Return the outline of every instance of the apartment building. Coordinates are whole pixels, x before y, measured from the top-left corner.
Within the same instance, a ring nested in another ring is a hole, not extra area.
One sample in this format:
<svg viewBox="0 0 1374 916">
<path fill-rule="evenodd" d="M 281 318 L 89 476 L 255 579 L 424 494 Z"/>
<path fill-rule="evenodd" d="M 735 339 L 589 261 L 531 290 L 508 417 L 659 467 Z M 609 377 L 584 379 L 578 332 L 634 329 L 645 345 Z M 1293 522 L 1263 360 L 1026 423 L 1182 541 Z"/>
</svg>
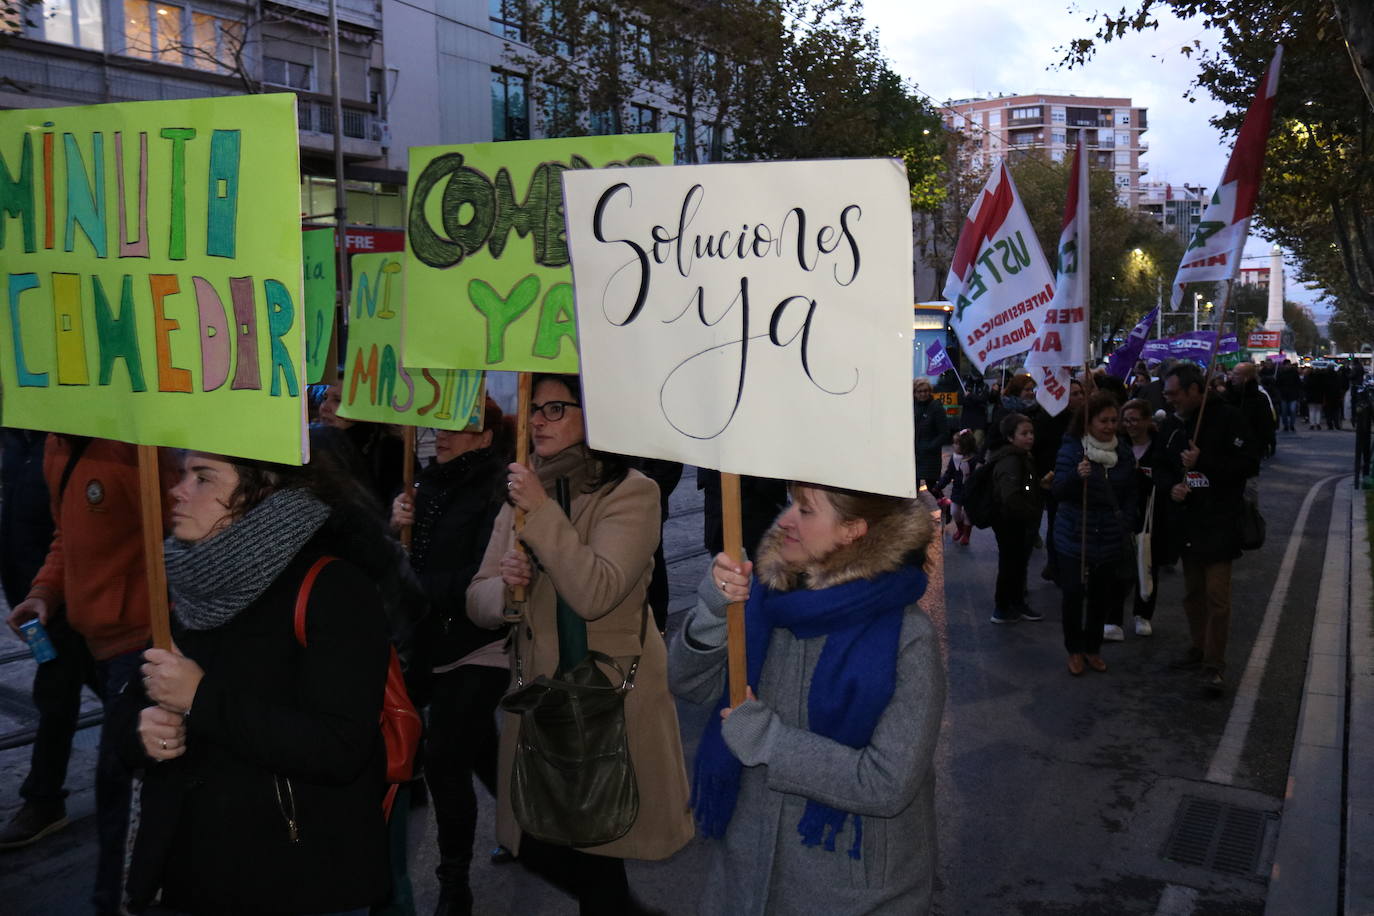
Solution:
<svg viewBox="0 0 1374 916">
<path fill-rule="evenodd" d="M 1138 207 L 1143 177 L 1149 169 L 1141 160 L 1149 145 L 1142 137 L 1147 129 L 1147 108 L 1134 106 L 1129 98 L 1034 94 L 951 101 L 941 107 L 946 126 L 965 135 L 975 168 L 984 167 L 999 158 L 1014 159 L 1031 151 L 1045 150 L 1053 161 L 1062 161 L 1070 155 L 1082 135 L 1092 168 L 1112 172 L 1119 199 L 1125 206 Z"/>
<path fill-rule="evenodd" d="M 667 131 L 677 134 L 680 160 L 691 143 L 700 162 L 718 158 L 726 129 L 699 117 L 688 137 L 687 119 L 653 92 L 640 92 L 621 116 L 571 110 L 528 72 L 527 28 L 512 0 L 339 0 L 341 119 L 348 217 L 352 247 L 363 249 L 404 225 L 407 148 L 414 146 L 559 136 L 575 125 L 580 132 Z M 19 31 L 0 36 L 0 108 L 33 108 L 288 91 L 297 94 L 303 220 L 331 225 L 335 203 L 330 55 L 328 49 L 328 0 L 44 0 L 30 8 Z M 648 54 L 655 36 L 645 24 L 626 40 Z"/>
<path fill-rule="evenodd" d="M 1175 184 L 1162 182 L 1142 182 L 1137 200 L 1138 209 L 1154 218 L 1158 225 L 1168 233 L 1173 235 L 1185 246 L 1189 243 L 1200 222 L 1208 201 L 1208 189 L 1200 185 Z"/>
</svg>

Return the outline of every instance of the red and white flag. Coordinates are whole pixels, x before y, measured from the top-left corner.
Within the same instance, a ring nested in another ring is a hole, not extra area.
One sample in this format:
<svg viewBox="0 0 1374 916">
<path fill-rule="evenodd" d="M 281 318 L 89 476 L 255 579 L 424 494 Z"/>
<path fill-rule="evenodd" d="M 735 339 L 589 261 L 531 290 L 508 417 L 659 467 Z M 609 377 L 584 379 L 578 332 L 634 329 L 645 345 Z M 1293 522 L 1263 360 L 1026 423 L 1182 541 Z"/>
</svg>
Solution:
<svg viewBox="0 0 1374 916">
<path fill-rule="evenodd" d="M 1081 132 L 1072 162 L 1061 233 L 1058 244 L 1054 295 L 1041 321 L 1026 365 L 1037 382 L 1036 399 L 1052 415 L 1058 415 L 1068 404 L 1070 367 L 1084 365 L 1088 357 L 1089 208 L 1088 167 L 1084 151 L 1084 141 Z"/>
<path fill-rule="evenodd" d="M 1186 250 L 1172 288 L 1171 309 L 1180 308 L 1187 283 L 1235 279 L 1248 234 L 1248 229 L 1261 181 L 1267 141 L 1271 126 L 1283 48 L 1279 45 L 1275 53 L 1240 129 L 1230 161 Z"/>
<path fill-rule="evenodd" d="M 943 293 L 954 309 L 951 324 L 965 353 L 980 372 L 994 362 L 1026 351 L 1033 345 L 1043 312 L 1053 296 L 1053 278 L 1006 165 L 1002 162 L 991 174 L 979 198 L 971 208 L 959 238 Z"/>
</svg>

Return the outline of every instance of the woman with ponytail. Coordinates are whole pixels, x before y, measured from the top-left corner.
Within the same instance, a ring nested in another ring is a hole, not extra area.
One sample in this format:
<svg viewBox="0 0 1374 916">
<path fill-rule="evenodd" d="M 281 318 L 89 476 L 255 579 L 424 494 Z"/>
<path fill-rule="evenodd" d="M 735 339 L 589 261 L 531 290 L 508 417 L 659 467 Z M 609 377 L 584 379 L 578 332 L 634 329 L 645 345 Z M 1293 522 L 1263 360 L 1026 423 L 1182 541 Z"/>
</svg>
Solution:
<svg viewBox="0 0 1374 916">
<path fill-rule="evenodd" d="M 671 646 L 670 669 L 673 690 L 690 701 L 717 704 L 696 754 L 692 803 L 701 832 L 716 841 L 699 911 L 708 914 L 816 913 L 913 914 L 930 910 L 935 870 L 934 754 L 945 697 L 945 678 L 935 628 L 916 604 L 925 589 L 924 554 L 934 529 L 929 515 L 908 500 L 798 483 L 790 487 L 792 502 L 764 537 L 755 563 L 739 563 L 720 553 L 699 590 L 699 602 Z M 731 709 L 726 684 L 726 606 L 745 600 L 748 700 Z"/>
</svg>

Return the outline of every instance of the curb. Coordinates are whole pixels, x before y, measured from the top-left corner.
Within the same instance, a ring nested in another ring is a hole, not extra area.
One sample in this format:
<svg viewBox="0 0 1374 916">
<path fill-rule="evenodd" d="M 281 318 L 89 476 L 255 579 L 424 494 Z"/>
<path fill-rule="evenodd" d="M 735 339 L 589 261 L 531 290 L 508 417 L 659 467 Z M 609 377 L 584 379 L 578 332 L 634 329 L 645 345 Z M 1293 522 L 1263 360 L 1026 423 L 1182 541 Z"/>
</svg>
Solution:
<svg viewBox="0 0 1374 916">
<path fill-rule="evenodd" d="M 1347 741 L 1346 718 L 1353 525 L 1352 477 L 1336 480 L 1321 578 L 1318 592 L 1300 715 L 1289 771 L 1265 911 L 1276 916 L 1299 913 L 1338 913 L 1342 879 L 1343 790 Z"/>
<path fill-rule="evenodd" d="M 1352 519 L 1349 608 L 1349 640 L 1348 701 L 1346 709 L 1347 739 L 1345 750 L 1346 797 L 1343 875 L 1344 911 L 1349 916 L 1374 913 L 1374 787 L 1368 775 L 1374 772 L 1374 606 L 1374 575 L 1371 571 L 1364 491 L 1355 491 Z"/>
</svg>

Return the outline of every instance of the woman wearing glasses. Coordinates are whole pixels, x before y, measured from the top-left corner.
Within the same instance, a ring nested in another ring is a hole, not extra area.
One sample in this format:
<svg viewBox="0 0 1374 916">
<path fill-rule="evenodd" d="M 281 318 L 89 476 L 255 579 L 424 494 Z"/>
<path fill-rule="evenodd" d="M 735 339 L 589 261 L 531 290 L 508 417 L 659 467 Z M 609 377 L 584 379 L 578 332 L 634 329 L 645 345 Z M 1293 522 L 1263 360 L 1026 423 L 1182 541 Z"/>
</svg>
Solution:
<svg viewBox="0 0 1374 916">
<path fill-rule="evenodd" d="M 629 892 L 623 859 L 664 859 L 683 847 L 693 835 L 686 776 L 675 708 L 667 687 L 665 646 L 655 627 L 644 625 L 653 558 L 660 534 L 658 486 L 614 456 L 593 452 L 587 448 L 577 376 L 535 376 L 530 424 L 533 469 L 511 463 L 507 483 L 510 503 L 498 517 L 480 568 L 467 593 L 468 614 L 477 625 L 492 628 L 504 625 L 513 587 L 526 587 L 527 600 L 513 640 L 520 675 L 526 683 L 541 675 L 554 675 L 561 662 L 566 669 L 591 650 L 613 657 L 626 669 L 639 657 L 634 688 L 626 693 L 625 712 L 629 749 L 641 801 L 637 819 L 626 835 L 610 843 L 581 850 L 555 846 L 521 834 L 510 801 L 510 779 L 520 721 L 508 713 L 501 732 L 497 826 L 498 840 L 531 868 L 578 898 L 582 914 L 640 913 Z M 529 554 L 516 550 L 512 519 L 517 508 L 526 513 L 519 539 Z M 577 645 L 578 622 L 585 623 L 585 644 Z M 567 492 L 568 511 L 559 504 L 559 490 Z M 565 626 L 558 625 L 561 604 Z"/>
</svg>

